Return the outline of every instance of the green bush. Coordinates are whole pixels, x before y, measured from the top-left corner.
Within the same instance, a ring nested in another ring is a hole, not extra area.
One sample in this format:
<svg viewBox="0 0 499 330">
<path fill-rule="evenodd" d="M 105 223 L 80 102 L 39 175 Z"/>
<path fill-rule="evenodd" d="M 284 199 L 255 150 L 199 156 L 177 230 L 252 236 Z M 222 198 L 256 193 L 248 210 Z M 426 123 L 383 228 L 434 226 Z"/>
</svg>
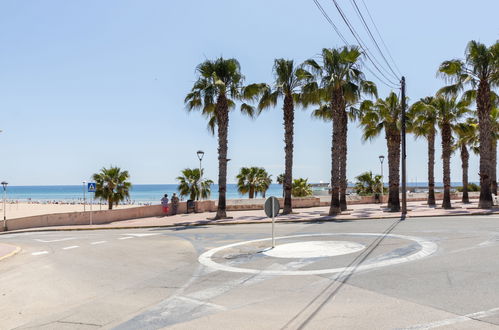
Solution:
<svg viewBox="0 0 499 330">
<path fill-rule="evenodd" d="M 469 183 L 468 186 L 468 192 L 475 192 L 480 191 L 480 186 L 474 183 Z M 460 186 L 456 188 L 458 192 L 463 192 L 463 188 L 464 187 Z"/>
</svg>

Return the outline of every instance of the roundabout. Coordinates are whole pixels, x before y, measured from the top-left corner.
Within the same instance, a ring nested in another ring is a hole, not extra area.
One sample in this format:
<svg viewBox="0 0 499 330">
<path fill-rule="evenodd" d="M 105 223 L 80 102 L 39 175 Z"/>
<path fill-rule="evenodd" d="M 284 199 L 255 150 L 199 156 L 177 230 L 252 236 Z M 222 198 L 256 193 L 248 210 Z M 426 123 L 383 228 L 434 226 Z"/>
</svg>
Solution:
<svg viewBox="0 0 499 330">
<path fill-rule="evenodd" d="M 308 234 L 276 237 L 276 241 L 293 241 L 289 243 L 278 244 L 274 249 L 261 249 L 262 245 L 268 242 L 271 238 L 252 240 L 230 244 L 208 250 L 199 256 L 198 261 L 205 266 L 222 271 L 240 273 L 267 275 L 317 275 L 368 270 L 414 261 L 427 257 L 435 253 L 439 246 L 428 240 L 417 237 L 393 234 L 373 233 L 324 233 L 322 234 Z M 328 237 L 345 237 L 352 239 L 390 239 L 409 243 L 387 252 L 380 256 L 367 259 L 358 264 L 332 268 L 310 269 L 265 269 L 269 267 L 258 268 L 258 261 L 268 259 L 267 263 L 284 259 L 295 259 L 304 260 L 311 264 L 321 261 L 330 261 L 342 256 L 357 253 L 356 259 L 363 254 L 367 257 L 372 251 L 373 246 L 347 240 L 329 240 Z M 242 263 L 253 264 L 253 268 L 241 267 L 222 262 L 226 260 L 233 260 L 242 258 Z M 313 240 L 303 240 L 311 237 Z"/>
</svg>

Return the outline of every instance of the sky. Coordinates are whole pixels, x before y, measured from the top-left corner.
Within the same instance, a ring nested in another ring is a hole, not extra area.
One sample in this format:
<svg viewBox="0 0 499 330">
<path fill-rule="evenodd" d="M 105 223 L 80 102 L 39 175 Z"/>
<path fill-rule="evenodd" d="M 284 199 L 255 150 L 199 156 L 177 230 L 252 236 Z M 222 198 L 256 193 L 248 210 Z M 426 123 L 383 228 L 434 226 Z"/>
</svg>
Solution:
<svg viewBox="0 0 499 330">
<path fill-rule="evenodd" d="M 196 79 L 195 67 L 204 60 L 222 57 L 239 59 L 246 83 L 273 82 L 272 67 L 275 58 L 293 59 L 298 64 L 309 58 L 316 58 L 322 49 L 344 45 L 311 0 L 215 0 L 211 1 L 117 0 L 92 0 L 78 1 L 56 0 L 1 0 L 0 5 L 0 130 L 0 179 L 15 185 L 79 184 L 104 167 L 115 165 L 130 171 L 131 182 L 137 184 L 174 183 L 183 168 L 199 166 L 195 151 L 204 150 L 203 166 L 207 177 L 217 181 L 217 139 L 206 129 L 206 119 L 198 113 L 186 113 L 183 101 Z M 489 45 L 499 38 L 499 1 L 475 0 L 471 8 L 466 0 L 422 0 L 418 1 L 364 0 L 396 63 L 407 79 L 407 95 L 411 102 L 434 93 L 446 83 L 436 76 L 438 65 L 445 60 L 463 57 L 467 41 L 474 39 Z M 242 166 L 263 166 L 274 178 L 284 171 L 282 108 L 280 104 L 252 120 L 235 111 L 230 114 L 228 182 L 233 182 Z M 331 124 L 311 119 L 312 108 L 299 109 L 295 113 L 294 177 L 308 178 L 309 182 L 330 181 Z M 363 171 L 380 172 L 379 154 L 386 154 L 386 142 L 383 135 L 371 142 L 361 142 L 361 130 L 356 122 L 349 125 L 347 177 L 351 181 Z M 426 181 L 427 165 L 426 142 L 407 136 L 408 182 Z M 321 0 L 322 5 L 348 40 L 354 42 L 330 0 Z M 348 0 L 338 0 L 362 38 L 368 40 Z M 459 154 L 452 157 L 451 181 L 462 181 Z M 436 181 L 442 179 L 441 146 L 438 138 L 436 152 Z M 478 181 L 478 159 L 473 155 L 470 160 L 470 181 Z M 377 82 L 381 98 L 391 91 L 366 71 L 366 78 Z M 386 183 L 387 164 L 385 160 L 384 169 Z"/>
</svg>

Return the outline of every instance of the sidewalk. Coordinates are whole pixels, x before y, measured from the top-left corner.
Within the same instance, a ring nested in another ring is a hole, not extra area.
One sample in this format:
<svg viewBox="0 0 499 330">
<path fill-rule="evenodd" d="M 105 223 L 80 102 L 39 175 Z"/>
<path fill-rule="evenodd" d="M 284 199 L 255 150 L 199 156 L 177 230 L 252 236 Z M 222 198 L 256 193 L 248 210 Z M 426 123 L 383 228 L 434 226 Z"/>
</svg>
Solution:
<svg viewBox="0 0 499 330">
<path fill-rule="evenodd" d="M 181 214 L 173 216 L 163 217 L 153 217 L 119 221 L 106 224 L 96 225 L 59 226 L 32 228 L 14 231 L 4 232 L 0 234 L 6 234 L 18 232 L 52 231 L 61 230 L 84 230 L 141 228 L 160 227 L 239 224 L 264 223 L 271 222 L 271 219 L 267 218 L 262 210 L 253 210 L 251 211 L 236 211 L 228 212 L 228 216 L 233 218 L 220 220 L 212 220 L 215 216 L 215 212 L 201 213 Z M 348 210 L 337 216 L 332 217 L 327 215 L 329 207 L 319 207 L 295 209 L 293 214 L 276 217 L 276 222 L 330 221 L 347 221 L 367 219 L 396 218 L 400 218 L 400 212 L 393 213 L 384 211 L 379 204 L 359 204 L 357 205 L 350 205 Z M 477 208 L 478 201 L 474 200 L 469 204 L 463 204 L 457 201 L 452 201 L 453 209 L 445 210 L 438 206 L 435 208 L 430 208 L 423 202 L 409 202 L 407 218 L 420 217 L 447 216 L 472 215 L 499 214 L 499 207 L 487 210 Z"/>
</svg>

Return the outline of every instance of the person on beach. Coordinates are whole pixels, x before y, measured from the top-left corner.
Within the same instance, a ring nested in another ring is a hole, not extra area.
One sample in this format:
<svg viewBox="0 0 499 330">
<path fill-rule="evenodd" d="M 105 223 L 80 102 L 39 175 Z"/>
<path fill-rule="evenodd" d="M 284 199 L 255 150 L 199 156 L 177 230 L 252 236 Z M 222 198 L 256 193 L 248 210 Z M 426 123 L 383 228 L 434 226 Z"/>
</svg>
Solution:
<svg viewBox="0 0 499 330">
<path fill-rule="evenodd" d="M 168 205 L 169 200 L 167 195 L 166 193 L 162 199 L 161 198 L 161 203 L 163 211 L 164 214 L 168 215 L 169 208 Z"/>
<path fill-rule="evenodd" d="M 172 200 L 171 198 L 172 210 L 171 215 L 176 215 L 177 213 L 178 206 L 179 202 L 179 198 L 177 197 L 176 193 L 173 193 Z"/>
</svg>

